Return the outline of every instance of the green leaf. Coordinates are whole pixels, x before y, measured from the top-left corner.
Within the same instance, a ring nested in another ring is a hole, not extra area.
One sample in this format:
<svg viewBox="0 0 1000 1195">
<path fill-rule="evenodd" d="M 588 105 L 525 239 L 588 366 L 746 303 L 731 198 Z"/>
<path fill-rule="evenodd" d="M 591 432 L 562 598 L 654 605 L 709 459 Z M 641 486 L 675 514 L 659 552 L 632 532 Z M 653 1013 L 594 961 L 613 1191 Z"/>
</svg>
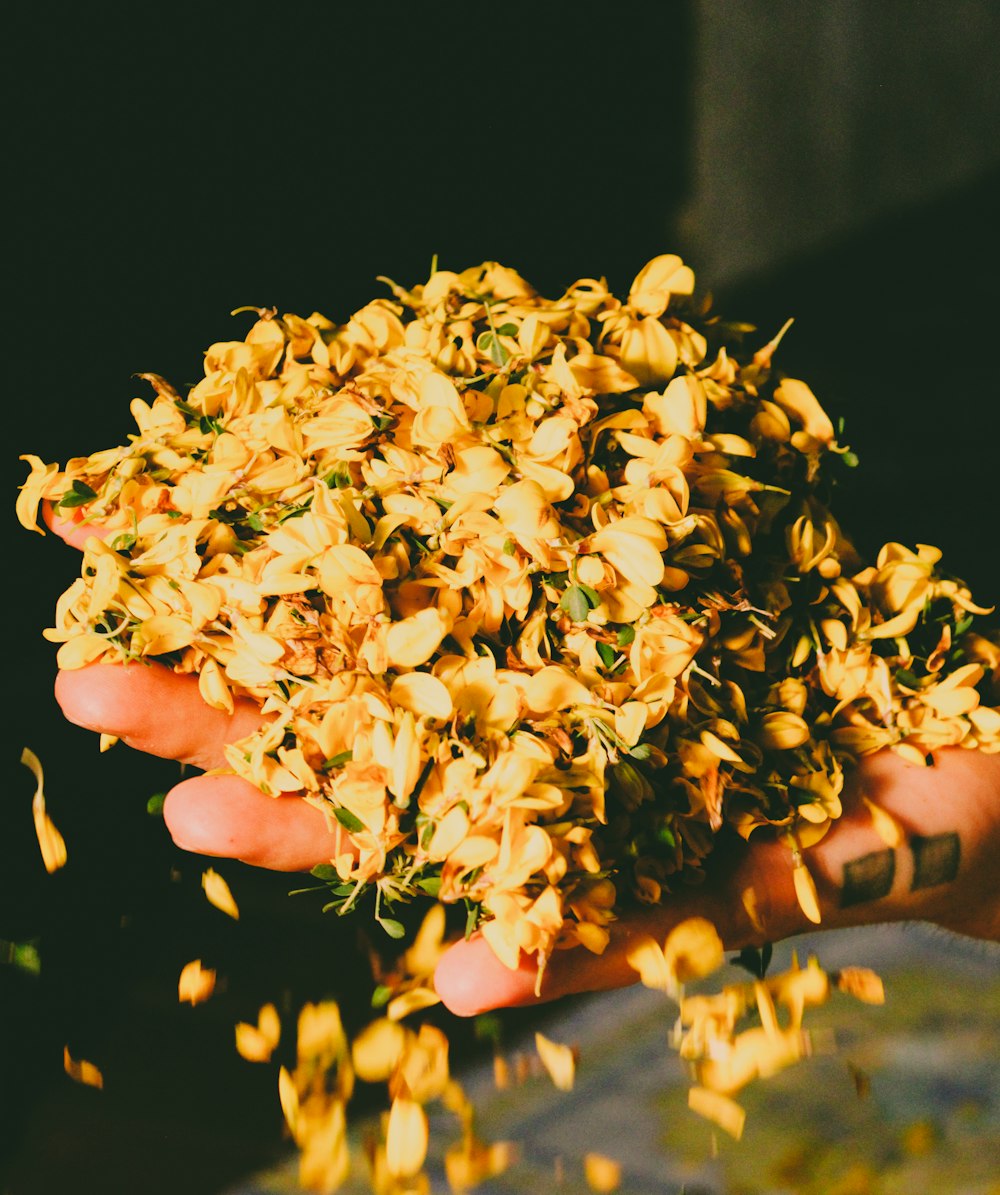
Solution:
<svg viewBox="0 0 1000 1195">
<path fill-rule="evenodd" d="M 339 823 L 347 830 L 352 833 L 362 831 L 365 829 L 364 825 L 361 820 L 348 810 L 342 807 L 335 807 L 334 813 Z"/>
<path fill-rule="evenodd" d="M 263 531 L 264 527 L 260 512 L 254 512 L 247 516 L 246 522 L 249 527 L 258 532 Z"/>
<path fill-rule="evenodd" d="M 470 901 L 466 900 L 467 910 L 467 916 L 464 934 L 466 941 L 471 937 L 477 926 L 480 914 L 480 907 L 476 904 Z"/>
<path fill-rule="evenodd" d="M 516 545 L 514 541 L 508 538 L 504 542 L 502 551 L 506 555 L 514 555 L 516 550 Z"/>
<path fill-rule="evenodd" d="M 314 877 L 323 881 L 331 881 L 338 880 L 339 876 L 335 867 L 330 864 L 320 864 L 311 869 L 310 874 Z"/>
<path fill-rule="evenodd" d="M 619 628 L 617 638 L 618 644 L 623 647 L 629 645 L 634 641 L 635 635 L 634 627 L 630 625 L 624 625 Z"/>
<path fill-rule="evenodd" d="M 136 544 L 136 536 L 132 533 L 123 533 L 115 538 L 111 544 L 112 549 L 117 552 L 127 552 Z"/>
<path fill-rule="evenodd" d="M 58 508 L 71 508 L 80 506 L 96 498 L 97 494 L 90 486 L 80 480 L 74 480 L 70 488 L 57 503 Z"/>
<path fill-rule="evenodd" d="M 516 324 L 508 322 L 503 324 L 496 329 L 497 336 L 511 336 L 515 337 L 518 335 L 519 329 Z"/>
<path fill-rule="evenodd" d="M 578 587 L 582 590 L 591 608 L 596 608 L 601 605 L 601 599 L 599 593 L 591 587 L 580 582 L 577 582 Z"/>
<path fill-rule="evenodd" d="M 609 644 L 599 641 L 595 646 L 605 668 L 611 668 L 615 665 L 616 653 Z"/>
<path fill-rule="evenodd" d="M 342 766 L 353 759 L 353 751 L 348 749 L 333 756 L 325 760 L 321 766 L 323 771 L 329 771 L 334 768 Z"/>
<path fill-rule="evenodd" d="M 429 876 L 421 879 L 416 882 L 416 886 L 428 895 L 436 898 L 439 893 L 442 881 L 440 876 Z"/>
<path fill-rule="evenodd" d="M 473 1022 L 474 1034 L 477 1040 L 489 1042 L 496 1046 L 500 1045 L 502 1037 L 502 1023 L 499 1017 L 494 1013 L 484 1013 L 475 1017 Z"/>
<path fill-rule="evenodd" d="M 590 611 L 591 607 L 583 588 L 579 585 L 574 585 L 567 588 L 562 597 L 559 604 L 562 609 L 566 611 L 575 622 L 585 621 Z"/>
<path fill-rule="evenodd" d="M 955 624 L 954 632 L 956 636 L 960 636 L 966 633 L 973 624 L 974 618 L 973 614 L 968 614 Z"/>
<path fill-rule="evenodd" d="M 642 761 L 650 758 L 652 751 L 650 744 L 646 743 L 640 743 L 631 748 L 628 752 L 629 757 Z"/>
<path fill-rule="evenodd" d="M 282 524 L 287 521 L 296 518 L 301 517 L 307 513 L 311 506 L 311 497 L 302 503 L 291 507 L 282 513 L 278 519 L 278 523 Z"/>
<path fill-rule="evenodd" d="M 371 1008 L 376 1009 L 384 1007 L 392 997 L 393 993 L 391 988 L 382 984 L 378 984 L 375 988 L 372 994 L 371 1001 Z"/>
<path fill-rule="evenodd" d="M 504 366 L 510 358 L 509 354 L 493 331 L 485 331 L 477 339 L 476 346 L 478 351 L 488 355 L 493 364 L 499 367 Z"/>
<path fill-rule="evenodd" d="M 397 920 L 390 918 L 380 918 L 378 923 L 388 936 L 394 939 L 400 939 L 405 936 L 405 928 L 403 924 Z"/>
<path fill-rule="evenodd" d="M 157 792 L 149 797 L 146 804 L 146 810 L 149 815 L 154 816 L 161 816 L 166 796 L 166 792 Z"/>
<path fill-rule="evenodd" d="M 35 942 L 17 943 L 0 939 L 0 963 L 6 963 L 30 974 L 39 975 L 41 968 L 41 958 Z"/>
<path fill-rule="evenodd" d="M 840 456 L 845 466 L 849 468 L 854 468 L 858 466 L 859 462 L 859 458 L 857 454 L 851 450 L 847 450 Z"/>
<path fill-rule="evenodd" d="M 676 837 L 671 827 L 664 824 L 657 828 L 656 833 L 656 838 L 662 843 L 672 848 L 676 846 Z"/>
</svg>

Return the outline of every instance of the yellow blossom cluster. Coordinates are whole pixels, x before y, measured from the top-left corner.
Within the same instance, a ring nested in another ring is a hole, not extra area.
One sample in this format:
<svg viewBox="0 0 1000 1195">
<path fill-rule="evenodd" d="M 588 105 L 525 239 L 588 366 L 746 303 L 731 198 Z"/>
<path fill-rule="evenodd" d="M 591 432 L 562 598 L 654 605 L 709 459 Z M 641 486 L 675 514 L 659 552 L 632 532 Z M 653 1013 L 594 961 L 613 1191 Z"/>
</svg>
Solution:
<svg viewBox="0 0 1000 1195">
<path fill-rule="evenodd" d="M 698 869 L 720 827 L 778 826 L 799 847 L 816 841 L 840 813 L 845 766 L 856 756 L 887 746 L 918 762 L 944 744 L 1000 750 L 996 687 L 1000 648 L 972 625 L 983 613 L 962 584 L 940 571 L 937 550 L 891 543 L 866 567 L 828 510 L 830 487 L 854 459 L 810 388 L 772 365 L 780 335 L 754 352 L 696 296 L 693 272 L 675 255 L 659 255 L 641 270 L 623 301 L 591 277 L 546 300 L 515 272 L 492 262 L 460 273 L 435 269 L 426 283 L 369 303 L 343 324 L 262 310 L 244 339 L 210 346 L 203 379 L 183 395 L 151 373 L 152 399 L 132 401 L 136 430 L 123 445 L 55 466 L 34 457 L 17 505 L 22 524 L 35 529 L 42 499 L 91 528 L 80 576 L 59 600 L 52 630 L 61 668 L 154 657 L 197 678 L 206 702 L 226 710 L 240 694 L 260 700 L 268 724 L 227 751 L 230 767 L 270 795 L 298 793 L 344 827 L 343 848 L 320 873 L 342 909 L 374 890 L 376 916 L 393 932 L 385 907 L 422 892 L 471 907 L 503 962 L 577 943 L 600 953 L 616 910 L 629 899 L 658 903 L 681 875 Z"/>
</svg>

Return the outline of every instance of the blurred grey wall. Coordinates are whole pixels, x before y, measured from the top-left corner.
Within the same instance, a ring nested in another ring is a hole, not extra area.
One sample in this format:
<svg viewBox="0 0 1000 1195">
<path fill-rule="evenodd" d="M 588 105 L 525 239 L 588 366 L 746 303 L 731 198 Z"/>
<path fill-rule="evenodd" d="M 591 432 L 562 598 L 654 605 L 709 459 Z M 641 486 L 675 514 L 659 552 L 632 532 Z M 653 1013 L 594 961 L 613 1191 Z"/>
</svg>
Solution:
<svg viewBox="0 0 1000 1195">
<path fill-rule="evenodd" d="M 681 221 L 681 235 L 702 279 L 713 287 L 734 284 L 891 214 L 972 182 L 1000 163 L 1000 4 L 994 0 L 694 0 L 693 140 L 689 203 Z"/>
</svg>

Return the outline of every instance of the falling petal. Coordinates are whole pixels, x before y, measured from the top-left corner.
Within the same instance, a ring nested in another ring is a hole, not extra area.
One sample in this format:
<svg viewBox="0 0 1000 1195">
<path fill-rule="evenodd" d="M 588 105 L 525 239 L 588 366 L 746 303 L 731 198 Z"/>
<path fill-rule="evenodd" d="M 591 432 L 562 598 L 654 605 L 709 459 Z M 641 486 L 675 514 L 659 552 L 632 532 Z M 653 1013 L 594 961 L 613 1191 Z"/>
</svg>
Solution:
<svg viewBox="0 0 1000 1195">
<path fill-rule="evenodd" d="M 202 967 L 201 960 L 193 960 L 185 965 L 181 972 L 178 983 L 178 998 L 180 1002 L 188 1002 L 194 1005 L 205 1001 L 210 998 L 214 991 L 216 982 L 216 971 Z"/>
<path fill-rule="evenodd" d="M 211 904 L 235 920 L 239 920 L 239 910 L 225 879 L 211 867 L 203 871 L 202 884 L 206 896 Z"/>
<path fill-rule="evenodd" d="M 681 922 L 671 931 L 666 940 L 663 952 L 668 970 L 675 981 L 682 984 L 706 976 L 719 967 L 724 960 L 723 944 L 714 925 L 705 918 L 693 917 Z"/>
<path fill-rule="evenodd" d="M 535 1038 L 536 1050 L 541 1061 L 555 1086 L 561 1091 L 570 1091 L 574 1085 L 575 1069 L 575 1056 L 571 1047 L 553 1041 L 536 1031 Z"/>
<path fill-rule="evenodd" d="M 812 877 L 805 864 L 799 863 L 793 867 L 793 879 L 795 892 L 798 903 L 806 918 L 815 924 L 821 924 L 821 918 L 817 891 Z"/>
<path fill-rule="evenodd" d="M 426 1115 L 422 1107 L 412 1100 L 398 1097 L 393 1101 L 389 1114 L 385 1145 L 387 1166 L 390 1174 L 398 1178 L 411 1178 L 419 1172 L 425 1160 L 428 1143 L 428 1127 Z"/>
<path fill-rule="evenodd" d="M 730 1098 L 720 1093 L 701 1086 L 693 1086 L 688 1093 L 688 1104 L 693 1111 L 714 1123 L 737 1140 L 742 1136 L 746 1116 L 745 1109 Z"/>
<path fill-rule="evenodd" d="M 585 1181 L 591 1190 L 605 1195 L 618 1189 L 621 1182 L 621 1164 L 613 1159 L 602 1154 L 590 1152 L 584 1155 L 583 1163 Z"/>
<path fill-rule="evenodd" d="M 68 1046 L 65 1046 L 63 1056 L 64 1069 L 67 1075 L 76 1082 L 99 1089 L 103 1088 L 104 1082 L 102 1072 L 92 1063 L 85 1060 L 75 1060 L 71 1057 Z"/>
<path fill-rule="evenodd" d="M 40 761 L 33 751 L 26 747 L 22 749 L 21 762 L 34 774 L 36 781 L 36 789 L 32 802 L 32 809 L 35 828 L 45 868 L 50 874 L 62 867 L 66 863 L 67 853 L 64 839 L 48 815 L 45 804 L 43 771 Z"/>
</svg>

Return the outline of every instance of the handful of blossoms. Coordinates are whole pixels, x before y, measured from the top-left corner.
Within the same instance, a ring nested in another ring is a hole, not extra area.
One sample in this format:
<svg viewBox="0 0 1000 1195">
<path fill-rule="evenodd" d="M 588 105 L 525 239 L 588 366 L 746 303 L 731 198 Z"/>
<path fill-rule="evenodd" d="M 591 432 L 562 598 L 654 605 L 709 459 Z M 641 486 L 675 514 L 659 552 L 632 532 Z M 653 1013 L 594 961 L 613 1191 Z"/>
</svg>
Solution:
<svg viewBox="0 0 1000 1195">
<path fill-rule="evenodd" d="M 631 901 L 654 903 L 701 870 L 720 828 L 776 827 L 787 842 L 803 911 L 818 920 L 815 890 L 800 854 L 840 815 L 844 773 L 853 758 L 888 746 L 915 763 L 945 744 L 1000 751 L 996 680 L 1000 649 L 973 628 L 982 610 L 961 582 L 941 571 L 936 548 L 887 543 L 873 564 L 863 564 L 827 507 L 833 481 L 856 462 L 807 384 L 774 369 L 777 338 L 751 354 L 741 348 L 749 328 L 723 323 L 694 292 L 694 274 L 676 255 L 646 264 L 623 302 L 590 277 L 549 301 L 512 270 L 491 262 L 459 273 L 435 269 L 426 283 L 370 302 L 342 325 L 260 309 L 245 339 L 210 346 L 203 379 L 183 395 L 158 375 L 143 374 L 156 396 L 130 405 L 138 430 L 124 444 L 55 466 L 34 458 L 17 506 L 24 526 L 35 529 L 41 499 L 93 527 L 79 577 L 59 600 L 52 630 L 60 667 L 155 658 L 197 678 L 206 703 L 227 710 L 241 694 L 260 701 L 267 725 L 226 751 L 231 768 L 269 795 L 298 793 L 341 828 L 341 850 L 318 873 L 342 912 L 373 894 L 374 917 L 398 937 L 392 905 L 422 894 L 467 906 L 469 919 L 508 966 L 573 944 L 600 953 L 617 910 Z"/>
</svg>

